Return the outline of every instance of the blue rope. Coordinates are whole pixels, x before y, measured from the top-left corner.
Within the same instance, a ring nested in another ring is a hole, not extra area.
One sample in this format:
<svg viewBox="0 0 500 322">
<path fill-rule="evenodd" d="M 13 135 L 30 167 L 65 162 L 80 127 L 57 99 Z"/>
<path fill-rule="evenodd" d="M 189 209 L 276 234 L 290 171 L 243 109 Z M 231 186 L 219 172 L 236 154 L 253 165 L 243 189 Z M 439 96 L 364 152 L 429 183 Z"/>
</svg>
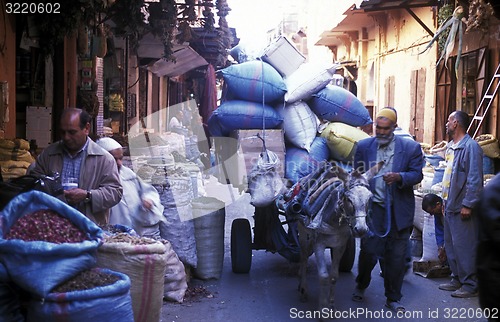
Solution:
<svg viewBox="0 0 500 322">
<path fill-rule="evenodd" d="M 391 225 L 391 212 L 392 198 L 390 186 L 386 184 L 385 191 L 385 201 L 384 199 L 387 226 L 384 233 L 380 234 L 376 229 L 370 229 L 371 232 L 376 236 L 380 238 L 383 238 L 387 236 L 390 231 Z M 377 178 L 382 176 L 383 175 L 378 175 L 372 178 Z"/>
</svg>

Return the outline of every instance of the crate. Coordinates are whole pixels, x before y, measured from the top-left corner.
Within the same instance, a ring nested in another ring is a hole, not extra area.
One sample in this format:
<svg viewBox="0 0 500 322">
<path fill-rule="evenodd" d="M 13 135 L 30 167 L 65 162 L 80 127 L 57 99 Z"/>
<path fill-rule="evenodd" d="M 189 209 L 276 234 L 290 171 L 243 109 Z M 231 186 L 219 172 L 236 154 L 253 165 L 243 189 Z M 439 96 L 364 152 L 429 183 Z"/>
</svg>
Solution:
<svg viewBox="0 0 500 322">
<path fill-rule="evenodd" d="M 264 131 L 259 129 L 253 130 L 239 130 L 233 131 L 229 137 L 215 137 L 214 140 L 219 168 L 219 180 L 224 183 L 230 183 L 237 187 L 246 186 L 248 182 L 247 178 L 253 167 L 257 162 L 263 147 L 262 140 L 257 137 L 257 133 L 264 138 Z M 282 129 L 270 129 L 265 131 L 265 138 L 266 148 L 270 151 L 276 153 L 280 161 L 277 171 L 282 178 L 284 178 L 285 166 L 285 152 L 284 133 Z"/>
<path fill-rule="evenodd" d="M 290 76 L 294 72 L 297 70 L 300 65 L 304 63 L 306 59 L 290 41 L 285 37 L 281 36 L 273 43 L 268 46 L 264 51 L 262 56 L 262 60 L 268 63 L 272 66 L 284 77 Z"/>
</svg>

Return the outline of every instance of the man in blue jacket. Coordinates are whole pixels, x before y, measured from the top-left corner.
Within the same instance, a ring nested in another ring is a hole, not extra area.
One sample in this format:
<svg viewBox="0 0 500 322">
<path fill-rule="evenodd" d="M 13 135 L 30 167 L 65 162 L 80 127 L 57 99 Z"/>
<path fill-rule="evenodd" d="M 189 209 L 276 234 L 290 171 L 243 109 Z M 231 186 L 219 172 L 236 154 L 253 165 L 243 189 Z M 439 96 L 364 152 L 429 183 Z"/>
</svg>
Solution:
<svg viewBox="0 0 500 322">
<path fill-rule="evenodd" d="M 373 193 L 373 201 L 371 209 L 371 234 L 362 238 L 359 257 L 357 283 L 352 299 L 356 301 L 362 301 L 365 289 L 369 286 L 371 279 L 371 273 L 379 258 L 383 258 L 384 283 L 386 300 L 386 307 L 394 311 L 405 311 L 404 306 L 399 302 L 402 297 L 401 291 L 405 270 L 409 239 L 412 230 L 415 208 L 415 202 L 413 187 L 423 179 L 422 167 L 423 163 L 423 154 L 420 146 L 417 142 L 393 135 L 397 125 L 397 114 L 393 108 L 383 108 L 377 115 L 375 122 L 375 137 L 359 140 L 354 160 L 354 168 L 360 168 L 364 172 L 372 165 L 380 161 L 385 161 L 384 166 L 370 182 L 370 186 Z"/>
<path fill-rule="evenodd" d="M 479 296 L 479 302 L 485 313 L 489 311 L 489 316 L 486 316 L 489 322 L 498 321 L 498 311 L 500 307 L 500 204 L 500 174 L 497 174 L 484 188 L 482 196 L 478 204 L 476 213 L 478 217 L 479 235 L 479 241 L 477 249 L 477 273 Z"/>
</svg>

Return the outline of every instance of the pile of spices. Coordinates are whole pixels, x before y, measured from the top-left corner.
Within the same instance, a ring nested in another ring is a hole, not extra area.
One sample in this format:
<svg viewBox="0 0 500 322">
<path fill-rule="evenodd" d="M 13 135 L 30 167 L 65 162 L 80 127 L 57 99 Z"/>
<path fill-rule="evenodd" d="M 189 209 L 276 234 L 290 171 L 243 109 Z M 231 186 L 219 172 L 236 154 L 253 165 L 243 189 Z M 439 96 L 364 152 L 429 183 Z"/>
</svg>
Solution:
<svg viewBox="0 0 500 322">
<path fill-rule="evenodd" d="M 70 220 L 62 216 L 54 210 L 48 209 L 41 209 L 23 216 L 14 223 L 9 232 L 5 236 L 5 240 L 18 239 L 26 241 L 44 241 L 58 244 L 65 243 L 79 243 L 88 240 L 87 235 L 73 224 Z"/>
<path fill-rule="evenodd" d="M 51 292 L 56 293 L 64 293 L 76 291 L 89 290 L 95 288 L 114 284 L 120 279 L 118 275 L 104 272 L 97 269 L 90 269 L 81 272 L 77 275 L 58 286 Z"/>
</svg>

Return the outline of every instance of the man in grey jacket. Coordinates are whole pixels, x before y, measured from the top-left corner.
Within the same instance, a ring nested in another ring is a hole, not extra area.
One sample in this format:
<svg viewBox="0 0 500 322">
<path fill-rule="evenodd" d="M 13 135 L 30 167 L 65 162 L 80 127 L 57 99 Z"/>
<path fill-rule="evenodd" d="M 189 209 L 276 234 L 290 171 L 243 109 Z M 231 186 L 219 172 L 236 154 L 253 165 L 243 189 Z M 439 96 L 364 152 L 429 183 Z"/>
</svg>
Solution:
<svg viewBox="0 0 500 322">
<path fill-rule="evenodd" d="M 476 248 L 478 240 L 478 223 L 477 216 L 472 213 L 473 208 L 479 200 L 483 189 L 483 152 L 479 144 L 466 133 L 469 122 L 469 115 L 461 110 L 451 113 L 446 124 L 447 132 L 451 139 L 447 145 L 445 157 L 447 164 L 442 183 L 442 197 L 445 203 L 445 216 L 444 235 L 448 261 L 452 272 L 451 282 L 439 285 L 439 289 L 453 292 L 450 296 L 462 298 L 477 297 L 477 288 L 476 263 Z"/>
<path fill-rule="evenodd" d="M 61 140 L 50 145 L 39 155 L 29 174 L 47 175 L 51 176 L 56 173 L 60 174 L 63 185 L 70 180 L 74 181 L 75 186 L 64 191 L 64 200 L 99 225 L 107 225 L 109 218 L 109 209 L 118 203 L 122 197 L 122 187 L 116 163 L 113 157 L 89 138 L 91 116 L 87 112 L 76 108 L 65 108 L 60 119 Z"/>
</svg>

